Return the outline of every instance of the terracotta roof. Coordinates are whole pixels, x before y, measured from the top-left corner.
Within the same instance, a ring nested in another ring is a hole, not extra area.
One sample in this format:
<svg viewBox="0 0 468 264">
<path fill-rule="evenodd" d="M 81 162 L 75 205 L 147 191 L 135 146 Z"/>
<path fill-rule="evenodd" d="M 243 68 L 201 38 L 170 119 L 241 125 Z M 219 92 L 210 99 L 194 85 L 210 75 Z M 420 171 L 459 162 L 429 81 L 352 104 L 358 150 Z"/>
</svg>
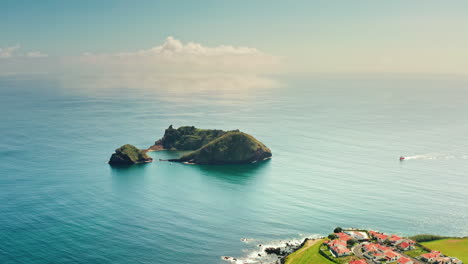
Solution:
<svg viewBox="0 0 468 264">
<path fill-rule="evenodd" d="M 371 243 L 363 245 L 363 247 L 365 250 L 366 251 L 373 251 L 377 250 L 377 249 L 376 245 L 378 244 Z"/>
<path fill-rule="evenodd" d="M 420 256 L 423 257 L 427 259 L 430 259 L 435 258 L 439 256 L 440 256 L 441 253 L 438 251 L 432 251 L 429 253 L 427 253 Z"/>
<path fill-rule="evenodd" d="M 384 251 L 388 251 L 390 250 L 391 252 L 391 248 L 389 247 L 388 247 L 378 244 L 377 243 L 375 247 L 381 251 L 384 252 Z"/>
<path fill-rule="evenodd" d="M 351 251 L 349 249 L 345 247 L 346 248 L 340 247 L 332 247 L 331 249 L 337 253 L 340 254 L 347 253 Z"/>
<path fill-rule="evenodd" d="M 394 252 L 390 250 L 389 250 L 384 253 L 386 257 L 389 257 L 387 258 L 392 259 L 398 256 L 399 255 Z"/>
<path fill-rule="evenodd" d="M 388 236 L 383 234 L 375 234 L 374 236 L 382 240 L 384 240 L 388 238 Z"/>
<path fill-rule="evenodd" d="M 389 239 L 389 240 L 393 241 L 397 241 L 402 239 L 402 238 L 398 236 L 393 234 Z"/>
<path fill-rule="evenodd" d="M 348 235 L 348 234 L 341 232 L 340 233 L 336 233 L 336 234 L 339 238 L 340 239 L 346 241 L 351 239 L 353 238 Z"/>
<path fill-rule="evenodd" d="M 350 261 L 349 264 L 367 264 L 367 263 L 364 259 L 360 259 L 358 260 Z"/>
<path fill-rule="evenodd" d="M 405 241 L 405 242 L 400 243 L 398 246 L 399 247 L 403 248 L 407 248 L 411 245 L 409 243 Z"/>
<path fill-rule="evenodd" d="M 405 264 L 411 261 L 411 260 L 410 258 L 402 257 L 398 259 L 398 262 L 401 264 Z"/>
<path fill-rule="evenodd" d="M 347 243 L 346 242 L 342 240 L 337 239 L 332 241 L 331 241 L 327 244 L 331 247 L 335 247 L 338 246 L 342 247 L 346 247 Z"/>
</svg>

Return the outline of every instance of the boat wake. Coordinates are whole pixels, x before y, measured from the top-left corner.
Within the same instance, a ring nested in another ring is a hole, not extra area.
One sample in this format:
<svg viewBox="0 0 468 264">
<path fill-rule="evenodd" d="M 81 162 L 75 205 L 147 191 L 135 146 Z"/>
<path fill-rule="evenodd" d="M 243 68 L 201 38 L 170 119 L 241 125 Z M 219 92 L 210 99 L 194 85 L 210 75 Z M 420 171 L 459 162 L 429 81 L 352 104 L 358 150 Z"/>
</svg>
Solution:
<svg viewBox="0 0 468 264">
<path fill-rule="evenodd" d="M 409 156 L 406 156 L 405 155 L 404 160 L 442 160 L 461 159 L 468 159 L 468 155 L 454 155 L 438 153 L 430 153 L 426 154 L 422 154 Z"/>
<path fill-rule="evenodd" d="M 220 258 L 226 261 L 226 262 L 238 264 L 273 264 L 280 263 L 281 258 L 285 255 L 291 253 L 301 245 L 306 238 L 312 239 L 322 237 L 319 235 L 302 235 L 302 234 L 297 237 L 292 239 L 278 240 L 267 241 L 263 240 L 259 240 L 251 238 L 243 238 L 239 240 L 248 246 L 243 251 L 244 255 L 240 257 L 223 256 Z M 269 255 L 267 251 L 271 253 Z M 275 253 L 280 253 L 279 255 Z"/>
</svg>

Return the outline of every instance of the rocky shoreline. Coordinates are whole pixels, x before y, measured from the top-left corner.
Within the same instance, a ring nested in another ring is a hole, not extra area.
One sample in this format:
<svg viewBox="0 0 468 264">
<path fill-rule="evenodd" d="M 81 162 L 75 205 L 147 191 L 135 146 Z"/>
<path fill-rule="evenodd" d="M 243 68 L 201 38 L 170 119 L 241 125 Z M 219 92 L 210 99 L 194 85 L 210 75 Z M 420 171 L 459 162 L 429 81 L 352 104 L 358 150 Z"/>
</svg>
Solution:
<svg viewBox="0 0 468 264">
<path fill-rule="evenodd" d="M 222 256 L 221 259 L 231 263 L 239 263 L 246 264 L 250 263 L 255 264 L 261 263 L 276 264 L 284 264 L 288 256 L 299 250 L 305 246 L 307 242 L 322 239 L 320 238 L 313 238 L 307 237 L 302 240 L 289 240 L 286 242 L 281 242 L 280 240 L 281 245 L 280 246 L 273 245 L 258 244 L 256 248 L 262 248 L 258 251 L 253 251 L 247 256 L 239 258 L 227 256 Z"/>
</svg>

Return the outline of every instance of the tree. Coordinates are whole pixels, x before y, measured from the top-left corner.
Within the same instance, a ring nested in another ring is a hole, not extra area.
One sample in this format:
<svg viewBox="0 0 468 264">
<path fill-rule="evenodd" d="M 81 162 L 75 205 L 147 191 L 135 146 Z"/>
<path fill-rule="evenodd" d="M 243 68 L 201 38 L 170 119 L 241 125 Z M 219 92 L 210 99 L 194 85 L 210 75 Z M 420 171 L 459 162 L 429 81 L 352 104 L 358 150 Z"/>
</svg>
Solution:
<svg viewBox="0 0 468 264">
<path fill-rule="evenodd" d="M 356 244 L 357 243 L 359 242 L 355 239 L 350 239 L 348 240 L 347 241 L 347 246 L 351 247 L 352 246 Z"/>
<path fill-rule="evenodd" d="M 392 244 L 391 243 L 389 239 L 387 239 L 389 238 L 385 239 L 383 243 L 388 246 Z"/>
<path fill-rule="evenodd" d="M 339 233 L 343 231 L 344 230 L 340 227 L 336 227 L 334 230 L 334 233 Z"/>
<path fill-rule="evenodd" d="M 334 234 L 330 234 L 329 236 L 328 234 L 328 238 L 331 240 L 336 239 L 338 236 Z"/>
</svg>

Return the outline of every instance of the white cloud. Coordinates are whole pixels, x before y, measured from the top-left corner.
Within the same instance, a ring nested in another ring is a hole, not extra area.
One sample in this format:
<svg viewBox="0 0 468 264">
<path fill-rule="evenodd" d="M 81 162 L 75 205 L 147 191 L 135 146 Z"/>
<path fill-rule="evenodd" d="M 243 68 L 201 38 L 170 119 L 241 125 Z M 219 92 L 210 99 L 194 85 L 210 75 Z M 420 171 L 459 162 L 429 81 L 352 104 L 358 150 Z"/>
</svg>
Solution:
<svg viewBox="0 0 468 264">
<path fill-rule="evenodd" d="M 225 45 L 213 47 L 208 47 L 201 44 L 192 42 L 184 43 L 172 37 L 168 37 L 163 44 L 151 48 L 134 51 L 101 54 L 85 53 L 77 57 L 69 57 L 64 59 L 61 67 L 65 72 L 62 76 L 66 77 L 68 85 L 86 85 L 90 89 L 124 87 L 133 88 L 150 89 L 177 93 L 182 92 L 187 93 L 205 91 L 237 91 L 277 86 L 276 82 L 265 76 L 278 72 L 282 60 L 278 57 L 266 54 L 254 48 Z M 73 79 L 79 73 L 79 80 Z"/>
<path fill-rule="evenodd" d="M 266 54 L 254 48 L 225 45 L 210 47 L 197 43 L 192 42 L 184 43 L 172 37 L 168 37 L 162 44 L 146 49 L 132 51 L 111 53 L 84 53 L 78 56 L 50 57 L 38 51 L 32 51 L 21 53 L 19 46 L 0 49 L 0 56 L 10 59 L 0 60 L 0 75 L 21 74 L 39 74 L 57 78 L 67 87 L 87 92 L 110 91 L 116 89 L 143 89 L 157 92 L 180 93 L 188 94 L 192 93 L 205 92 L 235 93 L 242 90 L 259 89 L 276 86 L 276 82 L 267 76 L 278 71 L 282 60 L 278 57 Z"/>
<path fill-rule="evenodd" d="M 39 51 L 30 51 L 32 52 L 27 52 L 25 55 L 26 57 L 31 58 L 41 58 L 48 57 L 48 55 L 43 53 Z"/>
<path fill-rule="evenodd" d="M 20 46 L 18 45 L 9 47 L 1 48 L 0 46 L 0 58 L 10 58 L 14 56 L 16 51 L 20 49 Z"/>
<path fill-rule="evenodd" d="M 82 67 L 85 71 L 89 70 L 101 73 L 106 72 L 130 74 L 153 74 L 196 73 L 211 73 L 215 72 L 224 73 L 249 73 L 253 74 L 262 73 L 268 73 L 275 70 L 279 66 L 280 62 L 279 58 L 261 52 L 254 48 L 244 47 L 238 47 L 225 45 L 214 47 L 207 47 L 198 43 L 190 42 L 186 44 L 172 37 L 168 37 L 162 45 L 157 46 L 147 49 L 129 52 L 124 52 L 109 54 L 101 54 L 85 53 L 81 56 L 77 58 L 72 58 L 65 64 L 70 64 Z"/>
<path fill-rule="evenodd" d="M 0 47 L 0 59 L 23 58 L 40 58 L 47 57 L 48 55 L 38 51 L 31 51 L 24 53 L 20 52 L 21 46 L 19 45 L 14 45 L 16 46 L 12 46 L 3 48 Z"/>
</svg>

